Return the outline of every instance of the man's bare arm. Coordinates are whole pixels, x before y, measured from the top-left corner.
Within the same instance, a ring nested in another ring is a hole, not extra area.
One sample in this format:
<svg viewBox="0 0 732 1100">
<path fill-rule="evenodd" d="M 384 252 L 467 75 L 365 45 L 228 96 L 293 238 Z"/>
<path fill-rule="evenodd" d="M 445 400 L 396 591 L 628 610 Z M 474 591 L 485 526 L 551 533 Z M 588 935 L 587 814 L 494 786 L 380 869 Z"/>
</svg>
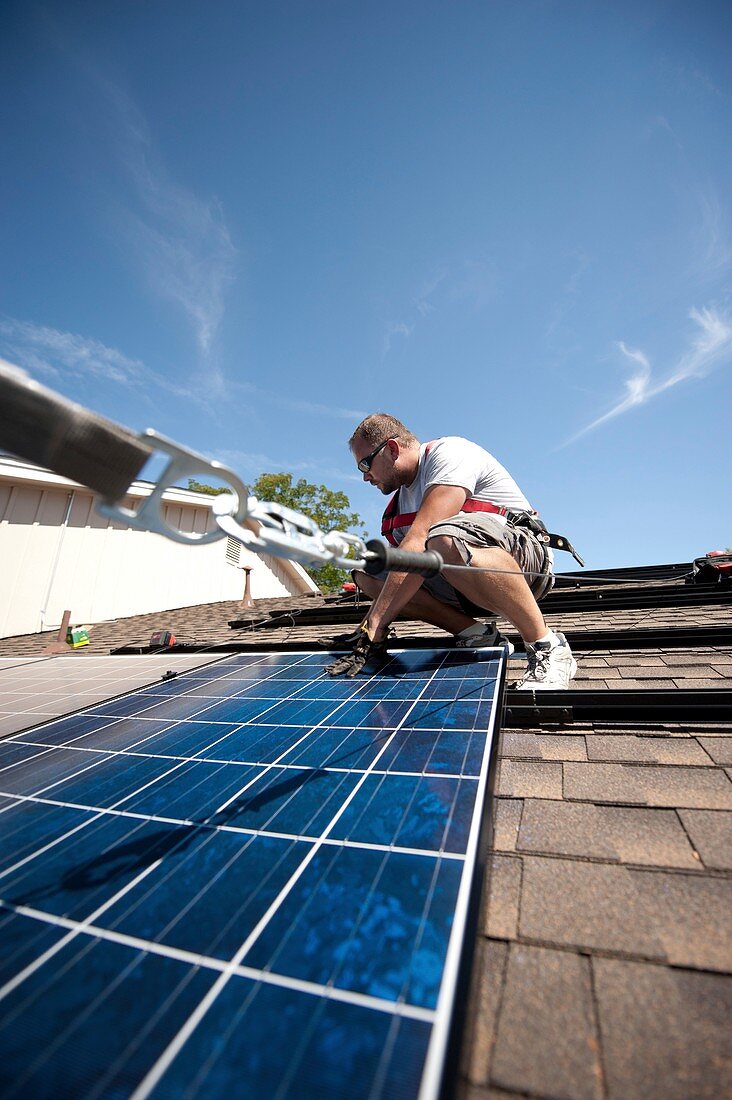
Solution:
<svg viewBox="0 0 732 1100">
<path fill-rule="evenodd" d="M 468 495 L 465 489 L 459 486 L 438 485 L 428 488 L 409 532 L 400 544 L 400 549 L 416 551 L 424 550 L 429 528 L 434 524 L 459 513 Z M 371 637 L 376 640 L 381 639 L 392 622 L 421 586 L 423 579 L 420 575 L 390 572 L 379 595 L 372 605 L 367 620 L 367 626 Z"/>
</svg>

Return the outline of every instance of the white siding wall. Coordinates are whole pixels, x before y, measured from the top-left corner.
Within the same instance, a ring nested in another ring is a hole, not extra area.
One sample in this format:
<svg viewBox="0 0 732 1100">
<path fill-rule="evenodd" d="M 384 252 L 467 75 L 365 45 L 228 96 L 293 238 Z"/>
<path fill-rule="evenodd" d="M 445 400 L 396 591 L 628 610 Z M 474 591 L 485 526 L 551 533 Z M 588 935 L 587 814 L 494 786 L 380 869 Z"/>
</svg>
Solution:
<svg viewBox="0 0 732 1100">
<path fill-rule="evenodd" d="M 244 589 L 244 572 L 226 562 L 226 538 L 204 546 L 182 545 L 155 534 L 136 531 L 100 517 L 93 508 L 93 493 L 50 474 L 51 485 L 42 481 L 36 468 L 13 469 L 8 461 L 0 468 L 0 637 L 35 632 L 58 625 L 67 607 L 75 623 L 88 623 L 215 601 L 241 599 Z M 251 587 L 253 598 L 290 595 L 314 587 L 295 574 L 292 565 L 255 555 L 241 546 L 239 564 L 252 566 Z M 208 500 L 200 494 L 174 490 L 167 506 L 167 521 L 185 530 L 203 532 L 213 523 Z"/>
</svg>

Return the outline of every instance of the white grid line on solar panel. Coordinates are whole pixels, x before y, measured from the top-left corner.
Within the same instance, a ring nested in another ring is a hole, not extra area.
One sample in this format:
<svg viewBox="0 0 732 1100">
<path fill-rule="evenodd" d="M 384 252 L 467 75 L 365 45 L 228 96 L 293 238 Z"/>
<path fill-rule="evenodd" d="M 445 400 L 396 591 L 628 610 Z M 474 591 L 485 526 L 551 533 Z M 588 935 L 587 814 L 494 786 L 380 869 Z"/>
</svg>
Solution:
<svg viewBox="0 0 732 1100">
<path fill-rule="evenodd" d="M 474 804 L 465 862 L 460 882 L 436 1010 L 437 1014 L 436 1021 L 430 1038 L 420 1092 L 420 1098 L 436 1096 L 440 1083 L 449 1034 L 450 1021 L 449 1010 L 455 999 L 460 961 L 477 858 L 481 819 L 484 812 L 484 803 L 488 780 L 490 756 L 500 693 L 496 690 L 493 697 L 489 727 L 491 735 L 486 741 L 478 788 Z M 506 658 L 503 654 L 504 672 Z"/>
<path fill-rule="evenodd" d="M 92 704 L 76 712 L 73 717 L 80 718 L 90 716 L 106 704 L 96 703 L 98 704 Z M 144 693 L 140 690 L 135 690 L 116 697 L 111 702 L 116 705 L 122 700 L 135 698 Z M 135 715 L 111 715 L 110 717 L 117 719 L 134 717 L 140 719 L 145 719 L 145 711 L 150 709 L 155 706 L 162 705 L 157 703 L 143 709 L 142 712 Z M 199 712 L 197 711 L 192 714 L 186 716 L 185 721 L 189 721 L 200 720 L 197 715 L 205 714 L 205 710 L 211 708 L 204 708 Z M 307 660 L 306 659 L 314 654 L 308 653 L 302 655 L 299 661 L 293 661 L 292 665 L 286 667 L 288 668 L 293 667 Z M 189 691 L 182 691 L 173 696 L 174 699 L 189 697 L 195 689 Z M 29 731 L 26 730 L 16 734 L 4 740 L 11 742 Z M 264 664 L 266 659 L 264 656 L 260 661 L 256 661 L 246 667 L 250 668 L 255 668 L 260 664 Z M 279 702 L 289 702 L 289 696 L 278 698 L 273 704 L 274 707 Z M 343 700 L 334 708 L 333 713 L 339 709 L 344 703 L 350 701 L 350 697 Z M 214 719 L 206 718 L 204 720 L 214 725 L 219 724 L 224 724 L 224 722 L 218 722 Z M 353 693 L 355 695 L 363 684 L 354 684 Z M 171 702 L 171 697 L 167 695 L 162 697 L 162 702 Z M 54 720 L 60 722 L 66 720 L 69 716 L 61 716 Z M 281 669 L 277 669 L 270 677 L 265 677 L 264 679 L 274 678 Z M 271 707 L 270 707 L 256 717 L 262 718 Z M 316 724 L 319 726 L 324 724 L 328 716 Z M 43 723 L 44 728 L 53 725 L 53 721 L 48 723 Z M 223 675 L 215 679 L 221 680 L 227 678 Z M 238 724 L 245 725 L 246 721 Z M 183 719 L 175 719 L 180 722 Z M 172 724 L 176 724 L 174 720 Z"/>
<path fill-rule="evenodd" d="M 39 656 L 27 656 L 25 657 L 0 657 L 0 670 L 38 662 L 47 660 L 50 658 Z"/>
<path fill-rule="evenodd" d="M 61 779 L 44 787 L 42 787 L 32 793 L 37 795 L 49 790 L 58 785 L 69 781 L 100 765 L 113 754 L 109 753 L 97 762 L 89 765 L 85 768 L 81 769 L 77 772 L 73 772 L 69 775 L 65 776 Z M 253 784 L 261 776 L 256 776 L 239 791 L 232 795 L 230 799 L 217 809 L 214 813 L 221 813 L 233 799 L 241 796 L 247 788 Z M 266 771 L 278 765 L 279 759 L 283 756 L 299 743 L 297 740 L 294 745 L 288 747 L 286 752 L 281 753 L 279 757 L 270 763 L 263 765 L 264 771 Z M 157 782 L 161 779 L 184 766 L 185 761 L 181 761 L 162 775 L 155 778 L 156 779 L 150 782 Z M 24 763 L 28 761 L 23 760 L 15 764 L 11 764 L 0 770 L 0 775 L 3 771 L 10 770 L 18 765 L 18 763 Z M 319 728 L 322 723 L 320 723 L 313 727 L 299 739 L 301 741 L 311 733 L 314 729 Z M 136 796 L 139 792 L 139 790 L 127 796 L 113 805 L 117 805 L 129 798 Z M 64 751 L 70 751 L 65 747 L 61 749 L 50 749 L 49 753 Z M 46 753 L 38 753 L 30 758 L 33 759 L 47 755 Z M 322 721 L 324 722 L 339 708 L 337 707 Z M 86 712 L 80 712 L 73 717 L 84 717 Z M 301 660 L 306 660 L 311 654 L 306 654 Z M 219 738 L 211 744 L 215 744 L 223 738 Z M 11 743 L 16 743 L 15 739 L 11 739 Z M 302 728 L 300 725 L 295 728 Z M 146 788 L 144 787 L 139 789 L 142 790 Z M 147 784 L 144 786 L 148 786 L 152 784 Z M 296 664 L 300 662 L 292 662 Z M 190 721 L 191 716 L 189 716 Z M 59 719 L 60 721 L 64 719 Z"/>
<path fill-rule="evenodd" d="M 87 707 L 82 709 L 87 710 L 93 707 L 112 702 L 117 703 L 124 698 L 136 695 L 150 685 L 145 683 L 141 684 L 139 682 L 134 686 L 123 690 L 116 694 L 112 690 L 107 700 L 102 701 L 98 699 L 93 703 L 89 703 Z M 35 684 L 31 684 L 28 689 L 30 693 L 36 692 L 41 688 L 57 680 L 59 684 L 59 688 L 68 690 L 68 684 L 63 676 L 57 677 L 50 676 L 40 680 Z M 103 687 L 108 688 L 117 685 L 125 680 L 133 679 L 139 679 L 139 670 L 137 676 L 132 676 L 129 671 L 122 675 L 110 677 L 105 674 Z M 230 660 L 230 658 L 223 657 L 206 662 L 202 665 L 197 665 L 195 669 L 189 670 L 183 669 L 183 674 L 189 671 L 202 671 L 204 668 L 210 670 L 212 666 Z M 263 655 L 260 659 L 255 659 L 248 667 L 257 667 L 257 665 L 266 663 L 267 656 Z M 164 664 L 174 663 L 168 658 L 157 661 L 157 658 L 153 658 L 161 668 Z M 90 675 L 87 679 L 98 683 L 100 679 L 99 674 L 98 673 Z M 79 681 L 77 674 L 75 684 L 76 690 L 73 694 L 80 694 L 78 689 L 79 683 L 83 683 L 83 680 Z M 73 658 L 69 658 L 63 657 L 55 659 L 61 661 L 76 660 Z M 98 660 L 119 660 L 119 658 L 96 658 Z M 129 658 L 130 661 L 139 661 L 141 658 Z M 306 660 L 308 655 L 306 653 L 301 659 Z M 36 713 L 32 710 L 20 713 Z M 81 658 L 85 660 L 94 660 L 94 658 Z M 141 660 L 149 660 L 152 658 L 144 657 Z M 79 667 L 77 664 L 74 668 L 75 673 Z M 165 694 L 162 698 L 169 698 Z M 158 673 L 155 678 L 160 678 Z M 151 670 L 146 670 L 146 674 Z M 140 666 L 140 672 L 143 666 Z M 215 681 L 217 677 L 212 678 Z M 184 691 L 179 694 L 185 694 Z"/>
<path fill-rule="evenodd" d="M 258 722 L 242 723 L 227 723 L 226 733 L 192 753 L 151 751 L 156 742 L 163 734 L 176 733 L 186 737 L 186 721 L 182 720 L 152 732 L 123 748 L 101 747 L 79 742 L 90 741 L 105 730 L 114 731 L 115 727 L 127 723 L 147 723 L 149 719 L 128 718 L 121 721 L 116 719 L 95 729 L 88 730 L 76 737 L 61 743 L 37 737 L 42 729 L 19 734 L 3 743 L 49 750 L 35 754 L 42 757 L 56 750 L 103 754 L 109 757 L 120 756 L 188 762 L 224 763 L 255 767 L 271 763 L 255 752 L 248 756 L 213 755 L 212 750 L 223 741 L 230 741 L 240 735 L 262 732 L 253 748 L 275 730 L 309 730 L 306 734 L 288 746 L 276 759 L 278 767 L 298 767 L 303 765 L 283 760 L 284 756 L 289 755 L 314 734 L 322 735 L 335 732 L 341 739 L 325 759 L 329 760 L 335 752 L 345 745 L 356 730 L 379 731 L 390 727 L 364 725 L 332 726 L 327 719 L 315 725 L 280 723 L 276 726 Z M 445 726 L 408 727 L 408 731 L 421 734 L 445 733 Z M 450 727 L 450 732 L 473 734 L 481 731 L 473 727 L 455 725 Z M 358 771 L 356 766 L 337 768 L 335 764 L 328 766 L 325 761 L 317 766 L 332 770 Z M 0 774 L 15 767 L 17 762 L 12 762 L 0 768 Z M 471 740 L 466 738 L 466 754 L 471 746 Z M 187 723 L 193 729 L 201 723 Z M 465 771 L 463 766 L 459 774 L 475 774 Z M 429 759 L 437 747 L 436 739 Z M 218 724 L 205 722 L 206 727 Z M 149 742 L 152 747 L 146 751 L 145 747 Z M 139 732 L 146 728 L 142 725 Z"/>
<path fill-rule="evenodd" d="M 48 751 L 23 759 L 22 764 L 41 756 L 45 756 L 61 748 L 70 752 L 75 751 L 80 753 L 102 755 L 106 758 L 127 757 L 135 759 L 168 760 L 176 761 L 181 764 L 190 763 L 199 763 L 215 765 L 223 764 L 245 768 L 260 767 L 276 767 L 283 770 L 310 772 L 313 768 L 306 765 L 281 762 L 269 765 L 260 760 L 245 760 L 229 758 L 189 756 L 179 756 L 172 754 L 134 752 L 129 750 L 111 750 L 72 745 L 50 746 L 40 743 L 23 740 L 15 743 L 29 747 L 37 747 Z M 443 778 L 466 779 L 478 779 L 476 774 L 464 771 L 431 773 L 425 769 L 418 771 L 403 769 L 376 769 L 371 773 L 388 776 L 427 776 L 431 774 L 438 774 Z M 337 774 L 364 774 L 368 769 L 364 767 L 338 767 L 324 764 L 318 766 L 318 771 Z M 0 797 L 20 797 L 17 793 L 0 789 Z M 0 770 L 0 784 L 2 771 L 17 767 L 17 762 Z M 443 732 L 439 730 L 420 729 L 423 733 Z M 452 732 L 467 732 L 458 728 Z M 430 756 L 435 752 L 434 747 Z"/>
<path fill-rule="evenodd" d="M 138 688 L 148 686 L 145 682 L 140 683 L 140 675 L 150 676 L 153 681 L 160 677 L 159 669 L 177 665 L 182 672 L 190 672 L 210 667 L 223 659 L 196 655 L 195 659 L 197 663 L 190 667 L 193 658 L 178 655 L 122 658 L 118 657 L 95 657 L 85 656 L 45 658 L 41 663 L 8 666 L 0 669 L 0 695 L 8 674 L 16 668 L 21 670 L 16 679 L 19 686 L 13 686 L 11 692 L 19 691 L 30 692 L 58 685 L 59 690 L 68 690 L 70 683 L 79 690 L 80 685 L 93 684 L 95 688 L 122 683 L 134 679 Z"/>
<path fill-rule="evenodd" d="M 135 876 L 110 898 L 104 902 L 81 922 L 80 921 L 74 931 L 70 931 L 67 936 L 63 937 L 5 983 L 0 989 L 0 1002 L 4 999 L 63 948 L 85 928 L 96 921 L 101 915 L 115 904 L 149 875 L 162 863 L 163 855 Z"/>
<path fill-rule="evenodd" d="M 10 691 L 3 690 L 3 676 L 7 670 L 0 669 L 0 731 L 10 723 L 14 727 L 9 735 L 16 734 L 18 725 L 23 729 L 51 720 L 68 716 L 80 708 L 98 706 L 103 698 L 113 696 L 119 698 L 149 686 L 151 682 L 160 677 L 160 670 L 177 662 L 182 672 L 195 671 L 209 667 L 222 659 L 208 660 L 189 669 L 191 657 L 171 655 L 166 658 L 148 657 L 127 658 L 105 657 L 67 657 L 45 658 L 57 662 L 69 662 L 66 675 L 58 675 L 50 668 L 46 676 L 33 678 L 31 673 L 24 667 L 19 670 Z M 84 677 L 80 661 L 85 664 L 91 661 L 104 662 L 125 662 L 126 671 L 113 676 L 110 666 L 102 666 L 107 670 L 103 675 L 94 670 Z M 156 672 L 141 663 L 134 667 L 128 662 L 149 662 L 155 662 Z M 25 698 L 32 699 L 35 705 L 25 706 Z"/>
<path fill-rule="evenodd" d="M 320 838 L 313 845 L 311 849 L 253 929 L 243 942 L 226 969 L 199 1003 L 197 1007 L 145 1076 L 132 1095 L 132 1100 L 144 1100 L 161 1079 L 177 1055 L 226 985 L 233 973 L 232 967 L 239 965 L 315 857 L 323 843 Z M 366 777 L 366 773 L 360 779 L 323 833 L 325 838 L 355 796 Z M 380 751 L 373 763 L 385 752 L 390 740 L 396 735 L 397 728 Z M 406 718 L 416 704 L 416 699 L 407 713 Z M 316 893 L 320 883 L 316 883 L 312 893 Z M 427 682 L 434 679 L 436 668 Z"/>
<path fill-rule="evenodd" d="M 205 829 L 215 833 L 227 833 L 252 837 L 263 837 L 313 843 L 318 837 L 294 833 L 225 824 L 204 824 L 192 820 L 113 809 L 102 809 L 79 803 L 62 802 L 30 796 L 7 795 L 0 791 L 0 796 L 16 799 L 18 803 L 26 803 L 81 811 L 95 815 L 87 822 L 83 822 L 14 863 L 0 872 L 0 881 L 37 857 L 57 846 L 105 815 L 138 821 L 177 826 L 183 828 Z M 353 840 L 349 838 L 322 838 L 323 844 L 336 848 L 344 847 L 434 858 L 439 857 L 460 862 L 465 859 L 464 853 L 447 851 L 440 848 L 422 848 Z M 3 808 L 0 813 L 13 809 L 12 805 Z"/>
<path fill-rule="evenodd" d="M 53 926 L 73 931 L 77 934 L 111 942 L 140 951 L 180 961 L 193 966 L 199 966 L 221 973 L 227 969 L 227 964 L 224 960 L 123 933 L 84 921 L 79 922 L 41 910 L 0 900 L 0 909 L 10 912 Z M 347 990 L 257 968 L 240 965 L 233 969 L 233 974 L 266 984 L 298 991 L 368 1008 L 392 1015 L 432 1022 L 436 1016 L 434 1010 Z M 5 995 L 0 988 L 0 1000 Z"/>
</svg>

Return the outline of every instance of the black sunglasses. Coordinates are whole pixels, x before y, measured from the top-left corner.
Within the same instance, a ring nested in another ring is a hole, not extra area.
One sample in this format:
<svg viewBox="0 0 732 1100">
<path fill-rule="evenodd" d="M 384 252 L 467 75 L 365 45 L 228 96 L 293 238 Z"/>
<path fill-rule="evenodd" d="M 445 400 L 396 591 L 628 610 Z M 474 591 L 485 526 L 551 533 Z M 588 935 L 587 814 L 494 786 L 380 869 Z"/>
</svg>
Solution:
<svg viewBox="0 0 732 1100">
<path fill-rule="evenodd" d="M 380 444 L 376 449 L 357 463 L 358 470 L 364 474 L 369 472 L 375 458 L 379 453 L 386 446 L 389 441 L 389 438 Z"/>
</svg>

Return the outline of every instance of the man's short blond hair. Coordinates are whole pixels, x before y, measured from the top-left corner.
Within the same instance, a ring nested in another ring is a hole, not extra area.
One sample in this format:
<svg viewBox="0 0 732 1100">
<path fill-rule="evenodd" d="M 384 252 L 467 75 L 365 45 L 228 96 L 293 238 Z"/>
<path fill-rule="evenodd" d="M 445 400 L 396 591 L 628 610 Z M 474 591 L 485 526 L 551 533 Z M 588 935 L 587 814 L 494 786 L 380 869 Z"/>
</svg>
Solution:
<svg viewBox="0 0 732 1100">
<path fill-rule="evenodd" d="M 349 447 L 353 450 L 354 444 L 357 439 L 362 440 L 373 448 L 388 439 L 393 439 L 407 447 L 419 447 L 419 439 L 399 420 L 387 413 L 375 413 L 368 416 L 357 426 L 349 441 Z"/>
</svg>

